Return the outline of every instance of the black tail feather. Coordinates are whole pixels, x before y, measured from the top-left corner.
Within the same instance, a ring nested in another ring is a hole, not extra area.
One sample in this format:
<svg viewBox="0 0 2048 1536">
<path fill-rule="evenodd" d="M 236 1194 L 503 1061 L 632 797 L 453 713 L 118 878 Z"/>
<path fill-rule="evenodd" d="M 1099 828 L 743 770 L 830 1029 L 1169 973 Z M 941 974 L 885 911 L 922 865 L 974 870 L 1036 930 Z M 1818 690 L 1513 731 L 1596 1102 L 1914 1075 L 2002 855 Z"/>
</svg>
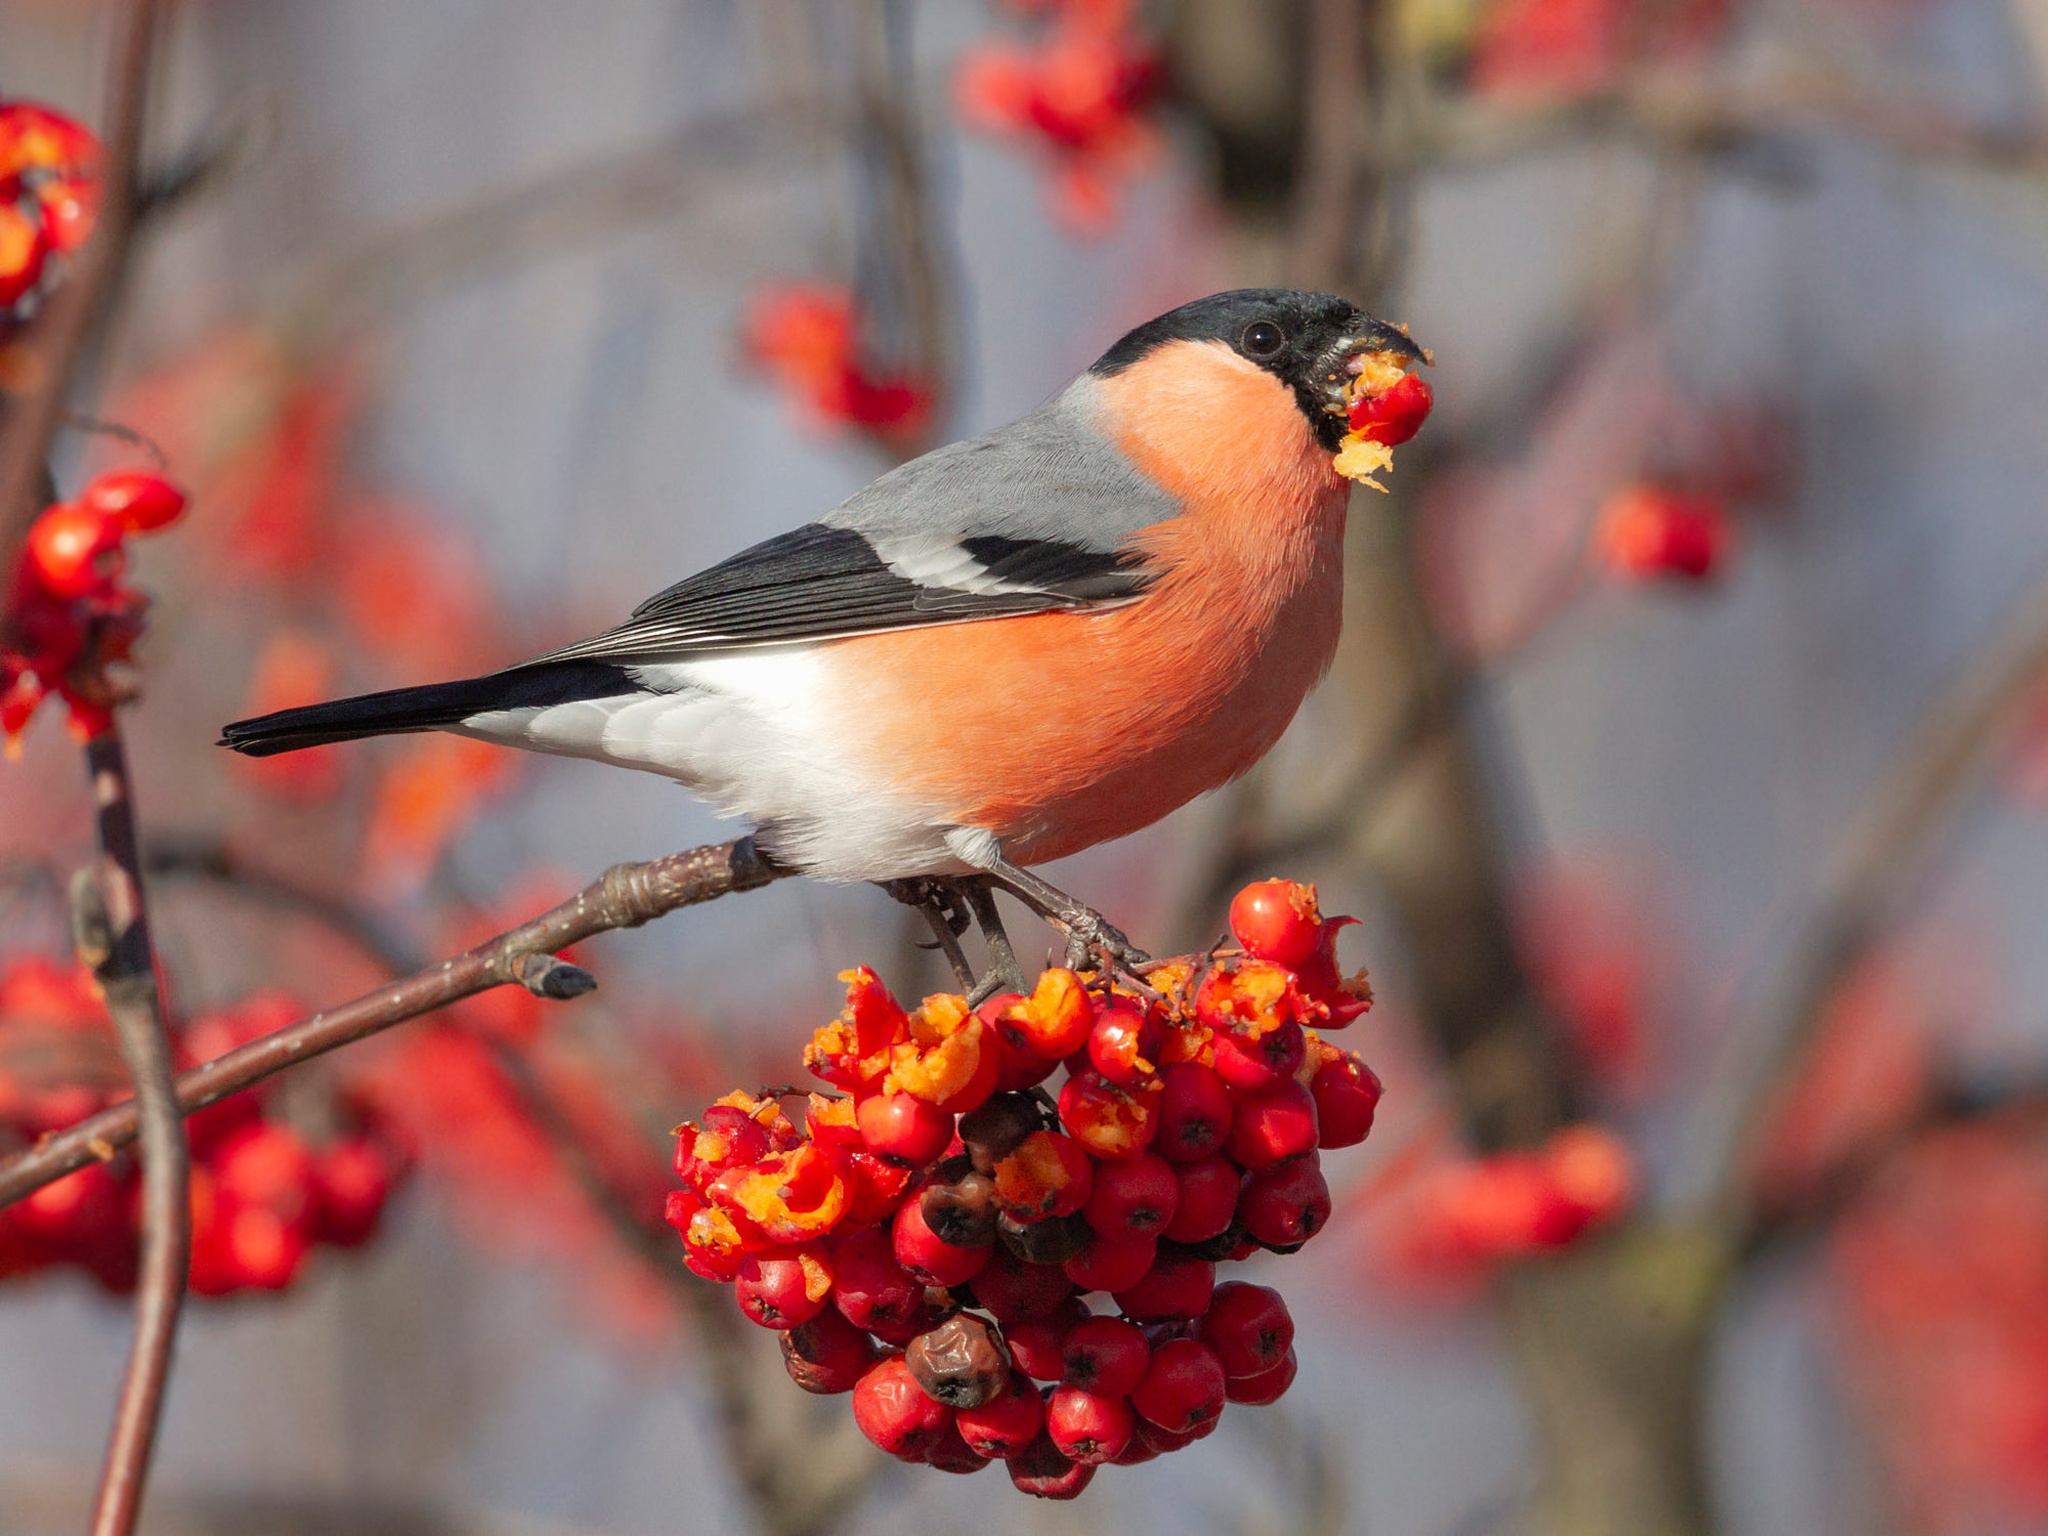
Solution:
<svg viewBox="0 0 2048 1536">
<path fill-rule="evenodd" d="M 534 707 L 633 693 L 639 686 L 623 667 L 585 662 L 513 669 L 476 678 L 395 689 L 276 712 L 225 726 L 218 744 L 251 757 L 266 757 L 311 747 L 392 734 L 449 728 L 477 714 L 498 710 Z"/>
</svg>

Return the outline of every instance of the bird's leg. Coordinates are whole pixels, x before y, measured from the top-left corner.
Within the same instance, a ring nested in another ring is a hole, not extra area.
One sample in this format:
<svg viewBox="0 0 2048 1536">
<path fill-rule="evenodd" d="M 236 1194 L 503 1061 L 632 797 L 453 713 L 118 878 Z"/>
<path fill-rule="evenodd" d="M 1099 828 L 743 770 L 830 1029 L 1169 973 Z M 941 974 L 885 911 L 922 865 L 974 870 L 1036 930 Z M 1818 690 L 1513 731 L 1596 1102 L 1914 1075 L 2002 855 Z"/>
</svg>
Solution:
<svg viewBox="0 0 2048 1536">
<path fill-rule="evenodd" d="M 958 883 L 941 879 L 915 878 L 884 882 L 883 887 L 892 897 L 919 910 L 931 926 L 937 946 L 947 959 L 963 992 L 972 992 L 976 982 L 959 940 L 969 921 L 968 911 Z"/>
<path fill-rule="evenodd" d="M 1018 962 L 995 903 L 993 886 L 987 878 L 969 878 L 960 882 L 987 947 L 988 962 L 980 985 L 969 993 L 968 1002 L 973 1007 L 1002 992 L 1023 992 L 1024 984 Z"/>
<path fill-rule="evenodd" d="M 1070 969 L 1095 969 L 1095 952 L 1100 951 L 1114 966 L 1129 970 L 1149 963 L 1149 956 L 1099 914 L 1026 869 L 1007 860 L 996 838 L 983 829 L 961 828 L 948 835 L 948 845 L 957 857 L 978 868 L 1062 931 L 1068 939 L 1066 962 Z"/>
</svg>

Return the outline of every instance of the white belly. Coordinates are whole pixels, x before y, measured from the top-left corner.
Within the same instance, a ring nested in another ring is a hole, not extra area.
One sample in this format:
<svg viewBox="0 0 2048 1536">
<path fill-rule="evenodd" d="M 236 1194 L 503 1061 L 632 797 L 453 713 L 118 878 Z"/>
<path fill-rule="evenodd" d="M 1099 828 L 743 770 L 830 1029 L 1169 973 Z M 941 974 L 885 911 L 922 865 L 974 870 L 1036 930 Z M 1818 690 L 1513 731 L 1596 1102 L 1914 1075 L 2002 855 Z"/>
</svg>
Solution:
<svg viewBox="0 0 2048 1536">
<path fill-rule="evenodd" d="M 471 716 L 455 729 L 462 735 L 559 755 L 583 757 L 671 777 L 685 784 L 725 814 L 753 822 L 763 848 L 779 860 L 827 881 L 863 881 L 967 871 L 943 842 L 948 826 L 932 808 L 892 795 L 849 769 L 815 657 L 802 648 L 766 647 L 631 669 L 649 688 L 667 690 Z"/>
</svg>

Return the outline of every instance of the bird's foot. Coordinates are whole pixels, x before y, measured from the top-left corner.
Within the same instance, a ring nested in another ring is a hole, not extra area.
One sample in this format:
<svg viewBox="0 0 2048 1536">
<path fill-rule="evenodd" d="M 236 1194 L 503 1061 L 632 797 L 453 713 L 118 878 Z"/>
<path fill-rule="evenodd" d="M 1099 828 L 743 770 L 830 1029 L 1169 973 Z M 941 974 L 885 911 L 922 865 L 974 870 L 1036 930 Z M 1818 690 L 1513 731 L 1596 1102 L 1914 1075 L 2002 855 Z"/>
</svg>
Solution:
<svg viewBox="0 0 2048 1536">
<path fill-rule="evenodd" d="M 883 888 L 894 898 L 919 910 L 931 925 L 935 945 L 945 956 L 962 991 L 971 993 L 976 987 L 976 981 L 959 941 L 970 920 L 969 905 L 959 882 L 934 878 L 919 877 L 883 882 Z"/>
</svg>

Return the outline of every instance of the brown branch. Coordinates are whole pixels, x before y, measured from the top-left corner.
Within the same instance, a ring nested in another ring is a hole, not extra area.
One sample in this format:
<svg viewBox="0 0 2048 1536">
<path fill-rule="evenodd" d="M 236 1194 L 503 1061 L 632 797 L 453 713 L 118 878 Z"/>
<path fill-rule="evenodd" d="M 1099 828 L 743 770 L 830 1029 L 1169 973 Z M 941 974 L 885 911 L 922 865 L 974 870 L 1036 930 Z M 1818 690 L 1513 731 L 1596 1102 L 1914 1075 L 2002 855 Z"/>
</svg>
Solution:
<svg viewBox="0 0 2048 1536">
<path fill-rule="evenodd" d="M 530 962 L 601 933 L 641 925 L 674 910 L 763 886 L 790 873 L 765 858 L 749 839 L 710 845 L 645 863 L 618 865 L 573 897 L 542 914 L 462 953 L 351 1001 L 285 1027 L 180 1075 L 176 1081 L 179 1112 L 190 1114 L 293 1065 L 491 988 L 516 983 L 545 987 L 545 977 L 529 984 Z M 135 1106 L 123 1103 L 101 1112 L 0 1162 L 0 1206 L 5 1206 L 64 1175 L 109 1156 L 136 1138 Z"/>
<path fill-rule="evenodd" d="M 186 1282 L 190 1245 L 189 1155 L 173 1084 L 172 1060 L 141 883 L 131 782 L 118 729 L 111 726 L 86 745 L 86 762 L 96 813 L 99 854 L 96 868 L 81 871 L 72 891 L 78 950 L 99 981 L 136 1093 L 142 1156 L 142 1221 L 135 1331 L 100 1482 L 92 1525 L 93 1536 L 130 1536 L 138 1519 L 163 1402 Z"/>
<path fill-rule="evenodd" d="M 1744 1230 L 1750 1200 L 1745 1152 L 1759 1143 L 1784 1101 L 1838 985 L 1894 924 L 1941 846 L 1990 749 L 2038 696 L 2048 666 L 2048 583 L 2020 602 L 1989 644 L 1950 686 L 1869 799 L 1826 875 L 1813 917 L 1787 971 L 1778 1002 L 1751 1052 L 1736 1057 L 1706 1107 L 1704 1119 L 1710 1207 L 1729 1231 Z"/>
<path fill-rule="evenodd" d="M 0 593 L 11 592 L 23 539 L 48 500 L 47 454 L 65 407 L 66 391 L 94 333 L 111 311 L 126 267 L 134 225 L 135 191 L 158 0 L 129 0 L 119 11 L 111 54 L 108 115 L 104 130 L 99 212 L 92 235 L 27 336 L 17 344 L 25 363 L 15 370 L 29 380 L 24 394 L 0 410 Z"/>
</svg>

